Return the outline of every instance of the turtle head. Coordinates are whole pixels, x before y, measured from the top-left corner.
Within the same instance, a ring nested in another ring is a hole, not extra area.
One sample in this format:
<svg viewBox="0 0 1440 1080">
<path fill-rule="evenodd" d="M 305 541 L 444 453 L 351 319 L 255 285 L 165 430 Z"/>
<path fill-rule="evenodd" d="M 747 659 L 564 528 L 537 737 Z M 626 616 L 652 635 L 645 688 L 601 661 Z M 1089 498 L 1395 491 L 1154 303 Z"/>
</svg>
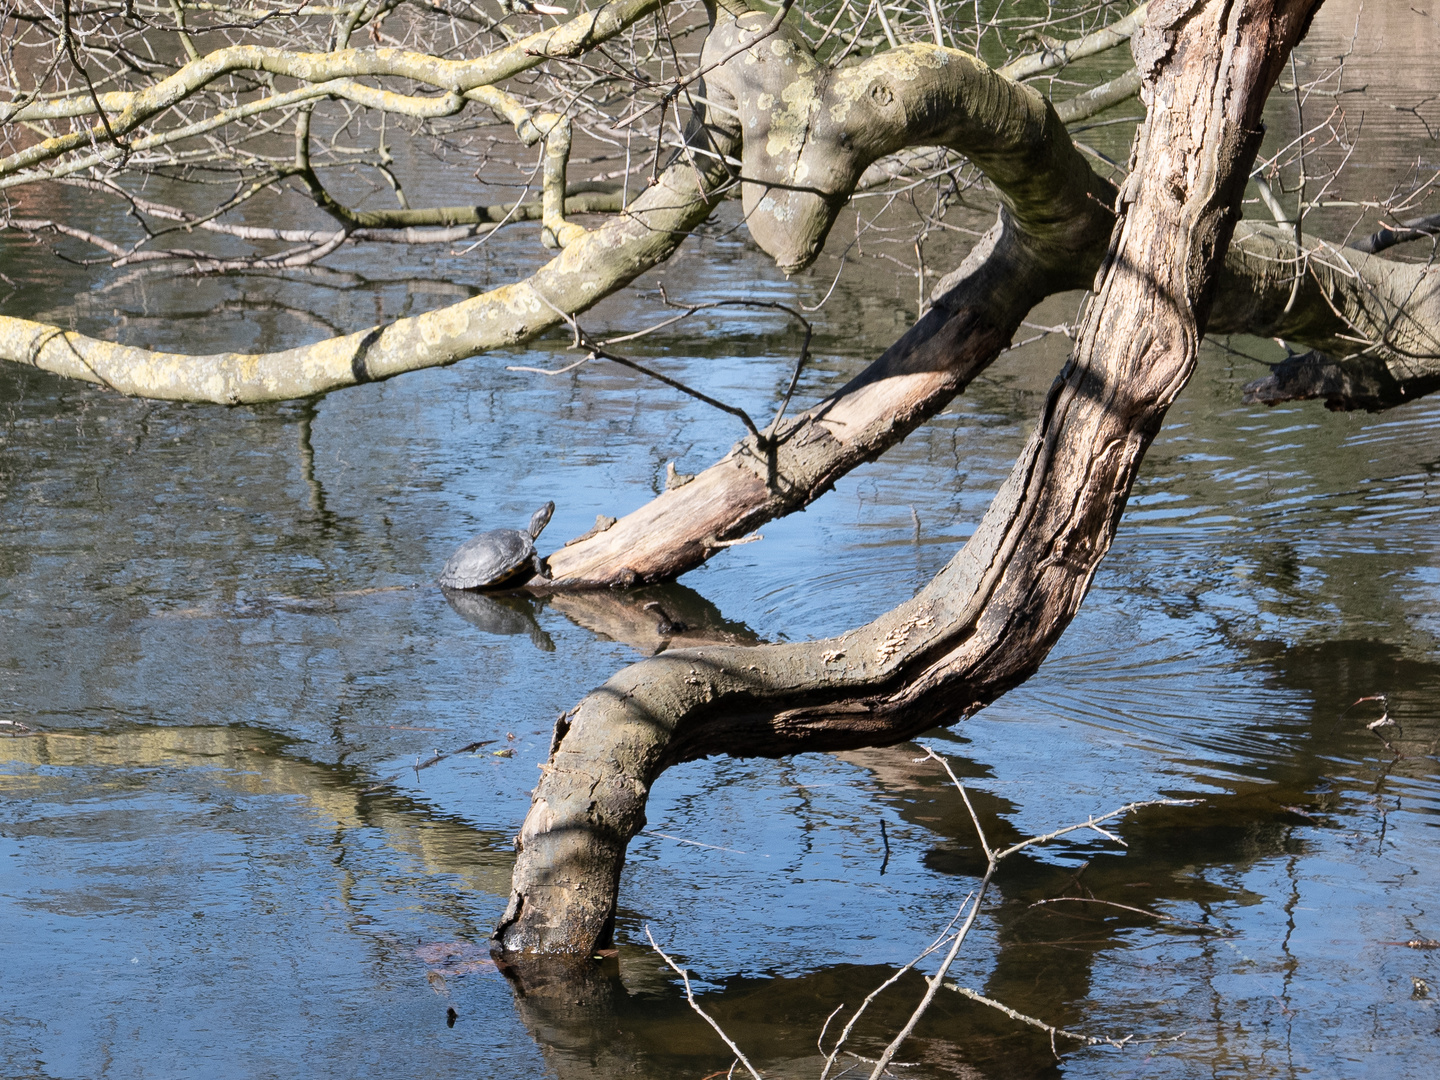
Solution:
<svg viewBox="0 0 1440 1080">
<path fill-rule="evenodd" d="M 555 502 L 549 501 L 537 510 L 532 517 L 528 527 L 528 531 L 532 539 L 538 538 L 550 520 L 555 508 Z"/>
</svg>

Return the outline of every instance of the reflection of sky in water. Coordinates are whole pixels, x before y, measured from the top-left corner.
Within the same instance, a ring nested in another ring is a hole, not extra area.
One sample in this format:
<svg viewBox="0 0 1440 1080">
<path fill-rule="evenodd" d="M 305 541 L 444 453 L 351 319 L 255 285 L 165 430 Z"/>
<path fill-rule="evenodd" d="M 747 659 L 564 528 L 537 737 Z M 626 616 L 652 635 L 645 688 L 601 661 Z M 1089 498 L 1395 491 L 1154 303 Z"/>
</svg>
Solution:
<svg viewBox="0 0 1440 1080">
<path fill-rule="evenodd" d="M 824 1014 L 862 995 L 945 923 L 980 869 L 961 806 L 911 747 L 771 761 L 692 762 L 663 776 L 626 869 L 620 919 L 623 982 L 631 994 L 581 1018 L 546 1019 L 482 965 L 462 973 L 439 945 L 482 941 L 502 906 L 509 852 L 556 715 L 637 653 L 604 635 L 614 612 L 538 604 L 538 631 L 490 633 L 457 615 L 428 583 L 454 545 L 484 526 L 522 524 L 545 497 L 558 501 L 551 542 L 643 503 L 663 484 L 665 462 L 701 467 L 738 434 L 726 419 L 600 365 L 554 381 L 504 371 L 508 363 L 554 366 L 567 359 L 560 336 L 515 355 L 491 356 L 298 405 L 232 410 L 129 401 L 11 368 L 0 371 L 1 708 L 50 735 L 0 743 L 0 1047 L 13 1075 L 538 1075 L 542 1054 L 564 1075 L 704 1075 L 729 1063 L 642 949 L 643 925 L 705 977 L 709 1003 L 779 1076 L 804 1074 Z M 1412 999 L 1412 976 L 1440 985 L 1435 956 L 1388 943 L 1435 936 L 1436 715 L 1440 713 L 1440 577 L 1432 479 L 1440 452 L 1434 399 L 1376 417 L 1331 415 L 1311 404 L 1262 411 L 1237 403 L 1255 364 L 1212 348 L 1156 444 L 1090 600 L 1039 676 L 934 745 L 957 755 L 995 838 L 1018 838 L 1136 798 L 1203 793 L 1207 808 L 1145 814 L 1120 828 L 1128 853 L 1094 835 L 1009 867 L 958 977 L 1019 1007 L 1073 1027 L 1184 1038 L 1157 1051 L 1083 1053 L 1066 1074 L 1344 1075 L 1428 1076 L 1436 1021 L 1431 1001 Z M 800 639 L 854 625 L 914 593 L 966 537 L 1022 441 L 1062 352 L 1051 342 L 1006 356 L 943 416 L 811 507 L 687 577 L 686 584 L 762 637 Z M 518 232 L 468 257 L 398 256 L 380 286 L 327 277 L 92 284 L 11 245 L 31 274 L 6 311 L 36 311 L 158 345 L 280 344 L 322 336 L 309 308 L 345 329 L 454 300 L 433 275 L 483 288 L 542 258 Z M 635 349 L 705 390 L 765 415 L 782 388 L 796 340 L 782 319 L 756 314 L 695 324 Z M 914 283 L 863 271 L 843 279 L 822 320 L 802 400 L 835 385 L 891 340 L 909 317 Z M 943 998 L 910 1053 L 936 1075 L 1039 1075 L 1049 1067 L 1043 1041 Z M 701 298 L 752 292 L 818 301 L 834 268 L 788 283 L 719 229 L 663 272 L 672 295 Z M 1433 147 L 1379 106 L 1365 122 L 1367 166 L 1388 184 Z M 643 292 L 605 305 L 593 323 L 634 328 L 657 310 Z M 1029 905 L 1085 893 L 1204 925 L 1205 931 L 1091 905 Z M 1363 725 L 1380 714 L 1355 698 L 1389 693 L 1398 763 Z M 489 745 L 418 772 L 416 761 L 483 739 Z M 1318 29 L 1327 50 L 1351 15 L 1341 3 Z M 862 1050 L 902 1012 L 884 1001 Z M 1067 296 L 1034 317 L 1051 324 L 1075 311 Z"/>
</svg>

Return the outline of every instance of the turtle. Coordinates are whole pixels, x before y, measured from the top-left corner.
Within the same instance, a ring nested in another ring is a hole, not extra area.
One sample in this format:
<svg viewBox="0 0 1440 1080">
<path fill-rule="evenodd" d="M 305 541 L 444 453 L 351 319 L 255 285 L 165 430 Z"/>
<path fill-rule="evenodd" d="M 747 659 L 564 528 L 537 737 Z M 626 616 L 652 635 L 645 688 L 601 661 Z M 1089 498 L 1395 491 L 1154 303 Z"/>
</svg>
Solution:
<svg viewBox="0 0 1440 1080">
<path fill-rule="evenodd" d="M 549 521 L 556 505 L 551 501 L 539 508 L 532 517 L 527 530 L 497 529 L 484 532 L 463 543 L 448 560 L 437 582 L 443 587 L 458 590 L 494 589 L 521 582 L 531 576 L 544 573 L 542 562 L 536 551 L 534 543 Z"/>
</svg>

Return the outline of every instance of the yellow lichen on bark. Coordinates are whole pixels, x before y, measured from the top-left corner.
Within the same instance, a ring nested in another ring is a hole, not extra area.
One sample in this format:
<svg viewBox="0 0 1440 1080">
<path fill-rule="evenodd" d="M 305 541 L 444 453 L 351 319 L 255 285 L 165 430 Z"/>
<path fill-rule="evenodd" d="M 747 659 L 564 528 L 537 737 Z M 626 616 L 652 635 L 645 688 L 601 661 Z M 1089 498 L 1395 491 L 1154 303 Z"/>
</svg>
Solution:
<svg viewBox="0 0 1440 1080">
<path fill-rule="evenodd" d="M 727 174 L 719 165 L 704 173 L 684 159 L 665 171 L 656 185 L 641 193 L 620 217 L 575 239 L 559 255 L 526 279 L 440 309 L 305 346 L 268 353 L 178 354 L 119 344 L 25 319 L 0 315 L 0 358 L 145 398 L 237 404 L 302 398 L 427 367 L 444 366 L 482 352 L 527 341 L 613 292 L 670 255 L 691 229 L 710 214 L 715 190 Z"/>
</svg>

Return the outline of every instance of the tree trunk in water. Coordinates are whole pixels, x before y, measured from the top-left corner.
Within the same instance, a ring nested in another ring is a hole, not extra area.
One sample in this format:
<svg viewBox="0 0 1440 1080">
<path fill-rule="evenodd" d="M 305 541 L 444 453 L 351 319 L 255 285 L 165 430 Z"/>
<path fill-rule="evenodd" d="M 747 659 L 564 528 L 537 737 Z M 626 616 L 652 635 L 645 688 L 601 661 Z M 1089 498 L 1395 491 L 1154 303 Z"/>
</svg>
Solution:
<svg viewBox="0 0 1440 1080">
<path fill-rule="evenodd" d="M 1179 0 L 1155 5 L 1136 49 L 1149 112 L 1122 197 L 1120 216 L 1076 350 L 1047 397 L 1038 428 L 970 541 L 919 595 L 868 625 L 827 641 L 742 648 L 699 648 L 665 653 L 621 671 L 558 723 L 552 751 L 520 835 L 510 904 L 494 935 L 494 949 L 513 969 L 540 958 L 586 959 L 609 941 L 626 844 L 642 826 L 649 785 L 671 764 L 717 753 L 766 756 L 894 743 L 973 713 L 1033 673 L 1075 613 L 1111 541 L 1144 452 L 1194 368 L 1217 277 L 1260 137 L 1264 99 L 1319 0 Z"/>
</svg>

